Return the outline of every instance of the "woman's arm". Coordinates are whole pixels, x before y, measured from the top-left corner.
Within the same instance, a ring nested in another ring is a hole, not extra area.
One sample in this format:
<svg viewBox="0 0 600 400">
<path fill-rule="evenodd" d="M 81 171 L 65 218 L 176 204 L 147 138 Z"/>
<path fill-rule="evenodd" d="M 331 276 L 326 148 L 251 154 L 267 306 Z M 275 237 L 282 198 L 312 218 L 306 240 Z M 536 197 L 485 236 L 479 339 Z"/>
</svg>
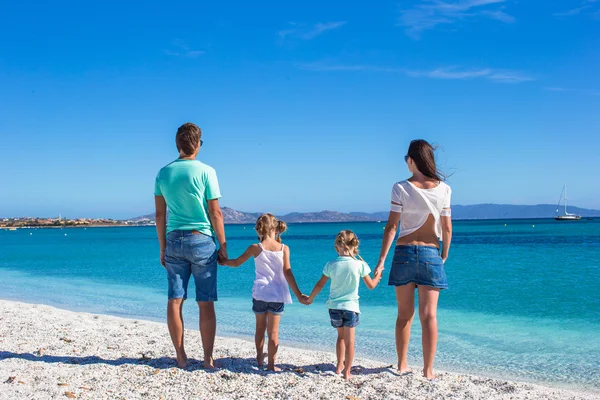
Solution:
<svg viewBox="0 0 600 400">
<path fill-rule="evenodd" d="M 315 285 L 308 299 L 309 304 L 311 304 L 314 300 L 314 299 L 320 292 L 324 287 L 329 279 L 330 278 L 324 275 L 323 275 L 320 279 Z"/>
<path fill-rule="evenodd" d="M 442 230 L 442 249 L 441 258 L 444 263 L 448 259 L 449 253 L 452 237 L 452 222 L 450 216 L 441 216 Z"/>
<path fill-rule="evenodd" d="M 284 245 L 283 250 L 284 255 L 283 262 L 284 260 L 283 270 L 285 278 L 293 292 L 296 296 L 299 302 L 303 304 L 307 304 L 307 296 L 302 293 L 299 289 L 291 268 L 290 259 L 290 254 L 289 247 Z"/>
<path fill-rule="evenodd" d="M 376 275 L 382 272 L 384 268 L 384 264 L 388 253 L 391 246 L 395 239 L 397 230 L 401 215 L 401 213 L 399 212 L 390 211 L 384 232 L 380 254 L 378 262 L 375 271 Z M 400 203 L 391 202 L 395 205 L 400 206 Z"/>
<path fill-rule="evenodd" d="M 234 267 L 238 267 L 247 261 L 251 257 L 257 257 L 262 250 L 260 248 L 257 244 L 252 244 L 254 245 L 249 246 L 246 250 L 242 255 L 235 259 L 228 259 L 221 261 L 222 265 L 227 266 Z"/>
<path fill-rule="evenodd" d="M 163 196 L 155 195 L 155 217 L 156 227 L 160 249 L 160 263 L 166 268 L 165 260 L 166 240 L 166 210 L 167 208 L 165 200 Z"/>
</svg>

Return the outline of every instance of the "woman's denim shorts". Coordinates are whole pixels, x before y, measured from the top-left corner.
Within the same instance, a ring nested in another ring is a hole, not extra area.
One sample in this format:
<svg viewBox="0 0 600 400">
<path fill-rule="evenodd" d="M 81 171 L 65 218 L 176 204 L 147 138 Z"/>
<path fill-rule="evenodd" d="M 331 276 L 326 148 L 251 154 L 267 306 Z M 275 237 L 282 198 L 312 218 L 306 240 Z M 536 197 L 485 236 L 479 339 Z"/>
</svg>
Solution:
<svg viewBox="0 0 600 400">
<path fill-rule="evenodd" d="M 402 286 L 410 283 L 442 289 L 447 289 L 448 285 L 443 263 L 439 253 L 439 249 L 429 246 L 403 245 L 395 248 L 388 285 L 393 286 Z"/>
</svg>

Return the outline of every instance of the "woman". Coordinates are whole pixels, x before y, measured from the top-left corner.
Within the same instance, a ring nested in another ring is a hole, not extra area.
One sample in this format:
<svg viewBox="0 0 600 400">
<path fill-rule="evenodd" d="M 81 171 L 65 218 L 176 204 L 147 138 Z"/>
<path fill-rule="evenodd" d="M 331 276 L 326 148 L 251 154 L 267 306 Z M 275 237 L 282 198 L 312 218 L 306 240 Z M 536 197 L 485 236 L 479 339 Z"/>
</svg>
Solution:
<svg viewBox="0 0 600 400">
<path fill-rule="evenodd" d="M 429 379 L 434 379 L 433 366 L 438 336 L 436 315 L 439 291 L 448 287 L 444 269 L 444 263 L 448 257 L 452 234 L 450 204 L 451 188 L 443 182 L 444 178 L 436 166 L 433 147 L 424 140 L 414 140 L 410 144 L 405 160 L 412 175 L 410 179 L 394 184 L 392 191 L 391 209 L 385 231 L 379 260 L 375 270 L 382 270 L 390 247 L 396 236 L 397 228 L 400 223 L 400 234 L 397 240 L 388 284 L 395 287 L 398 310 L 396 325 L 396 346 L 398 357 L 398 368 L 401 373 L 410 373 L 407 361 L 407 354 L 411 327 L 414 315 L 414 290 L 418 288 L 419 313 L 422 329 L 422 340 L 424 363 L 423 375 Z M 443 242 L 440 255 L 440 237 Z"/>
</svg>

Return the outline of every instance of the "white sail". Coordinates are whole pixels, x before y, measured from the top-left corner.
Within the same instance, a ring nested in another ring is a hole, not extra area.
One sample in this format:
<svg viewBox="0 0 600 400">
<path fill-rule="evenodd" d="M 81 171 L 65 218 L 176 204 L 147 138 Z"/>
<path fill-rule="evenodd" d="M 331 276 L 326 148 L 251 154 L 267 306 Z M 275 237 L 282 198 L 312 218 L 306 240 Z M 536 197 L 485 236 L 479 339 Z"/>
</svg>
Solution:
<svg viewBox="0 0 600 400">
<path fill-rule="evenodd" d="M 563 188 L 563 192 L 561 193 L 561 197 L 558 204 L 556 211 L 558 213 L 559 211 L 560 201 L 563 197 L 563 193 L 564 195 L 564 213 L 563 215 L 559 215 L 554 218 L 557 220 L 579 220 L 581 217 L 578 215 L 570 213 L 568 213 L 567 208 L 567 190 L 566 183 Z"/>
</svg>

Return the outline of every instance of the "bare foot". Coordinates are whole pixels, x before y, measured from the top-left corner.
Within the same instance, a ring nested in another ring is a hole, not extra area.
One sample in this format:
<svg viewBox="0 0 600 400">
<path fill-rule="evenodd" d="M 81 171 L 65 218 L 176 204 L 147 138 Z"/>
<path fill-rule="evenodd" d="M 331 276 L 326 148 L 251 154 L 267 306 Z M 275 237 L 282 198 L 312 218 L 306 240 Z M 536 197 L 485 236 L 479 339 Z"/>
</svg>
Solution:
<svg viewBox="0 0 600 400">
<path fill-rule="evenodd" d="M 423 370 L 423 375 L 426 379 L 430 380 L 434 380 L 437 376 L 432 372 L 434 371 L 427 371 Z"/>
<path fill-rule="evenodd" d="M 211 357 L 207 359 L 205 359 L 204 364 L 204 369 L 215 369 L 214 362 L 213 358 Z"/>
<path fill-rule="evenodd" d="M 398 369 L 401 375 L 404 375 L 409 374 L 413 372 L 412 369 L 409 368 L 407 364 L 400 364 L 398 367 Z"/>
<path fill-rule="evenodd" d="M 345 380 L 350 380 L 351 376 L 350 370 L 345 370 L 343 375 Z"/>
<path fill-rule="evenodd" d="M 263 367 L 264 365 L 264 358 L 266 357 L 266 353 L 262 353 L 262 355 L 261 356 L 257 356 L 257 363 L 258 367 Z"/>
<path fill-rule="evenodd" d="M 275 372 L 280 372 L 281 370 L 280 368 L 274 365 L 269 365 L 267 369 L 267 370 Z"/>
<path fill-rule="evenodd" d="M 335 373 L 337 374 L 341 374 L 344 369 L 345 365 L 345 361 L 338 361 L 338 364 L 337 364 Z"/>
<path fill-rule="evenodd" d="M 188 360 L 187 356 L 184 351 L 184 353 L 180 355 L 177 355 L 177 364 L 179 368 L 184 369 L 188 366 Z"/>
</svg>

